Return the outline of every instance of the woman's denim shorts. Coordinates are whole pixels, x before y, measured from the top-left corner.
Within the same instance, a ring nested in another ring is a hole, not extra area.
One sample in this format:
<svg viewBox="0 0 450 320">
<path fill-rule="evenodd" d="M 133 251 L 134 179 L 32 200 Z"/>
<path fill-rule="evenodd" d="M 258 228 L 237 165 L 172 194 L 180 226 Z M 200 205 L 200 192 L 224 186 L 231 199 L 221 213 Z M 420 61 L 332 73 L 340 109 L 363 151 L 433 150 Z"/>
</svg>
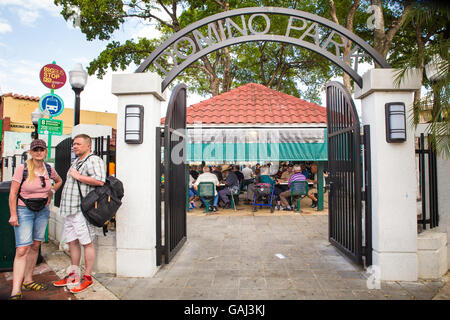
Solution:
<svg viewBox="0 0 450 320">
<path fill-rule="evenodd" d="M 49 220 L 49 215 L 50 211 L 48 205 L 40 211 L 36 212 L 30 210 L 25 206 L 17 206 L 17 213 L 19 226 L 14 227 L 16 247 L 28 246 L 32 244 L 33 240 L 40 241 L 44 240 L 46 228 Z"/>
</svg>

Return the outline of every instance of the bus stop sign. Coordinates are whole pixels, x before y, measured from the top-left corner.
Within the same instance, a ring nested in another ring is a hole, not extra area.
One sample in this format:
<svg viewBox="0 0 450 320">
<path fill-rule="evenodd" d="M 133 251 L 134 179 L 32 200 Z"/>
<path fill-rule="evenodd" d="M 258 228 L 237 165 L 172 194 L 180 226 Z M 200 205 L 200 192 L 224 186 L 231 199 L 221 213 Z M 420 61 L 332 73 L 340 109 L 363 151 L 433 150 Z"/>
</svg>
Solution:
<svg viewBox="0 0 450 320">
<path fill-rule="evenodd" d="M 63 112 L 64 107 L 64 103 L 62 99 L 62 98 L 55 94 L 46 94 L 44 95 L 40 98 L 39 103 L 40 110 L 51 117 L 55 117 L 59 115 Z"/>
</svg>

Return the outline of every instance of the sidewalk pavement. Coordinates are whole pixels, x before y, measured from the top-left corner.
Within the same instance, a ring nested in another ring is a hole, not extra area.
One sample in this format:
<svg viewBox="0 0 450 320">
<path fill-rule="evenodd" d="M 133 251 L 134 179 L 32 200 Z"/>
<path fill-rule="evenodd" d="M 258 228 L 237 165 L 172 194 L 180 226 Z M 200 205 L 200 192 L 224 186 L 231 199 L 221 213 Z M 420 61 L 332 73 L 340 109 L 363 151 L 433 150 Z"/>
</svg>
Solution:
<svg viewBox="0 0 450 320">
<path fill-rule="evenodd" d="M 54 287 L 51 282 L 58 280 L 66 275 L 66 271 L 70 264 L 70 257 L 64 252 L 59 250 L 57 246 L 53 242 L 42 243 L 41 248 L 41 254 L 45 261 L 35 267 L 33 275 L 33 280 L 42 283 L 48 284 L 48 290 L 38 292 L 32 291 L 27 291 L 23 292 L 23 300 L 117 300 L 119 299 L 93 277 L 94 283 L 92 287 L 78 294 L 73 294 L 64 287 Z M 12 272 L 2 272 L 0 275 L 0 300 L 6 300 L 10 296 L 12 285 Z"/>
<path fill-rule="evenodd" d="M 295 216 L 243 216 L 239 217 L 214 215 L 205 217 L 188 215 L 188 240 L 169 265 L 165 265 L 151 278 L 123 278 L 110 274 L 93 273 L 94 285 L 83 292 L 75 295 L 60 288 L 50 286 L 46 292 L 24 292 L 24 299 L 101 300 L 135 299 L 140 300 L 247 300 L 279 300 L 283 299 L 296 300 L 312 299 L 319 300 L 450 300 L 450 273 L 438 280 L 420 280 L 416 282 L 390 282 L 382 281 L 380 290 L 369 290 L 366 283 L 367 277 L 364 271 L 347 261 L 328 242 L 324 228 L 327 216 L 321 215 L 300 214 Z M 35 280 L 49 283 L 65 275 L 66 268 L 70 265 L 70 257 L 51 242 L 42 245 L 42 255 L 46 261 L 35 269 Z M 6 299 L 10 295 L 12 272 L 0 273 L 0 299 Z"/>
</svg>

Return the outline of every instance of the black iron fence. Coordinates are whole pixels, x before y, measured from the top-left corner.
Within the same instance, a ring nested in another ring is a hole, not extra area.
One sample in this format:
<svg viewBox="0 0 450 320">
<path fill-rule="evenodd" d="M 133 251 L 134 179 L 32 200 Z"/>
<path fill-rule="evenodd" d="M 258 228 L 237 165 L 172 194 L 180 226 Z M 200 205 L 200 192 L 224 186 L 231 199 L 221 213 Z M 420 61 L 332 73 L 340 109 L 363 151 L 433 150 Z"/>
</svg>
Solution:
<svg viewBox="0 0 450 320">
<path fill-rule="evenodd" d="M 418 210 L 420 214 L 418 214 L 418 231 L 421 232 L 427 229 L 427 224 L 430 229 L 439 226 L 438 201 L 437 176 L 436 154 L 424 134 L 423 133 L 416 139 L 416 148 L 415 152 L 418 165 L 418 172 L 419 192 L 417 200 L 418 200 Z"/>
<path fill-rule="evenodd" d="M 106 164 L 107 176 L 111 175 L 115 175 L 116 152 L 115 149 L 111 145 L 111 139 L 110 135 L 105 137 L 97 137 L 92 139 L 94 148 L 93 153 L 98 156 L 102 158 Z"/>
</svg>

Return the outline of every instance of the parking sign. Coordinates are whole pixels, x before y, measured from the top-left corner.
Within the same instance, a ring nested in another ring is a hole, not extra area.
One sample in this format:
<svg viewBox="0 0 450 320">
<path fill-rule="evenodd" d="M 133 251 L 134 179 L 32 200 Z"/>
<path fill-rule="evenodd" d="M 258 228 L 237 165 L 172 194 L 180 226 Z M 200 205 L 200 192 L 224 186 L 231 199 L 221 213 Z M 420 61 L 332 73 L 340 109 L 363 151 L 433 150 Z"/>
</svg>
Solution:
<svg viewBox="0 0 450 320">
<path fill-rule="evenodd" d="M 62 98 L 55 94 L 49 93 L 51 94 L 46 94 L 41 97 L 39 103 L 40 110 L 47 114 L 48 114 L 52 117 L 55 117 L 59 115 L 63 112 L 64 107 L 64 103 L 62 99 Z"/>
</svg>

